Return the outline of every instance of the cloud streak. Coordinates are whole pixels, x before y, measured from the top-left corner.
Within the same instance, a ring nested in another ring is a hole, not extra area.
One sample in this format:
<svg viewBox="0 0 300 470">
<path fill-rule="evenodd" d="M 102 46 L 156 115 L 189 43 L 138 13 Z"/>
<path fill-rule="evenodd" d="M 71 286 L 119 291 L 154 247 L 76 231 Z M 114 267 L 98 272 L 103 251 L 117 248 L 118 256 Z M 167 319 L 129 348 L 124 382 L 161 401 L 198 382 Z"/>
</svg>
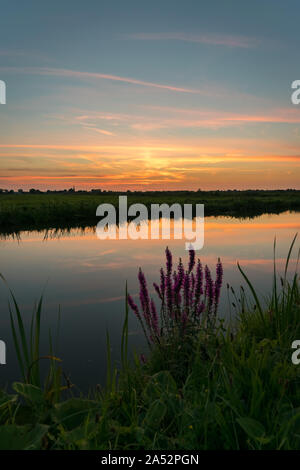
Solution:
<svg viewBox="0 0 300 470">
<path fill-rule="evenodd" d="M 0 67 L 0 71 L 3 72 L 27 74 L 35 75 L 54 76 L 70 78 L 83 79 L 83 80 L 90 79 L 104 80 L 115 81 L 135 85 L 165 90 L 182 93 L 203 94 L 205 93 L 200 90 L 170 85 L 147 81 L 115 75 L 92 72 L 85 72 L 81 71 L 57 68 L 39 67 Z"/>
<path fill-rule="evenodd" d="M 219 46 L 245 48 L 252 48 L 258 46 L 260 42 L 259 40 L 255 38 L 232 35 L 208 34 L 207 33 L 201 34 L 193 34 L 181 32 L 173 32 L 169 33 L 141 33 L 133 34 L 129 36 L 132 39 L 154 41 L 170 41 L 172 40 L 211 45 Z"/>
<path fill-rule="evenodd" d="M 73 116 L 54 116 L 54 118 L 68 122 L 73 125 L 80 125 L 85 129 L 95 130 L 97 132 L 108 135 L 116 135 L 115 130 L 118 129 L 118 137 L 122 133 L 130 131 L 145 132 L 150 132 L 163 129 L 196 129 L 200 128 L 213 129 L 218 129 L 228 127 L 239 127 L 247 125 L 262 124 L 300 124 L 300 110 L 296 109 L 271 109 L 266 112 L 242 113 L 204 109 L 200 110 L 158 106 L 143 106 L 147 113 L 134 114 L 103 112 L 97 112 Z M 113 130 L 110 129 L 106 130 L 102 127 L 110 126 Z M 97 128 L 100 123 L 100 129 Z"/>
</svg>

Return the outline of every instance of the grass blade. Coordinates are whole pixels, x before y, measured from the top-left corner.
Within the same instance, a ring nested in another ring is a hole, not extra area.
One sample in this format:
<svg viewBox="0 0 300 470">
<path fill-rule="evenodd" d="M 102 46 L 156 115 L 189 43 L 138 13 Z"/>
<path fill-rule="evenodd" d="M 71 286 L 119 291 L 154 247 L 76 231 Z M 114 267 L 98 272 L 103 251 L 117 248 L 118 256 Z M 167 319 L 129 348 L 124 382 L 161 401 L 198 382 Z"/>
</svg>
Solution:
<svg viewBox="0 0 300 470">
<path fill-rule="evenodd" d="M 298 233 L 296 233 L 294 237 L 290 246 L 286 262 L 285 267 L 284 276 L 284 280 L 286 280 L 286 278 L 289 262 L 293 247 L 295 243 L 296 239 L 298 235 Z"/>
<path fill-rule="evenodd" d="M 254 298 L 260 315 L 263 322 L 264 323 L 265 323 L 265 319 L 264 317 L 262 308 L 259 301 L 258 297 L 252 284 L 249 279 L 244 272 L 241 267 L 238 261 L 237 264 L 238 268 L 246 282 L 249 287 L 252 294 Z"/>
<path fill-rule="evenodd" d="M 126 281 L 125 302 L 125 318 L 122 331 L 121 352 L 121 356 L 122 366 L 124 370 L 127 368 L 128 356 L 128 296 L 127 287 L 127 283 Z"/>
</svg>

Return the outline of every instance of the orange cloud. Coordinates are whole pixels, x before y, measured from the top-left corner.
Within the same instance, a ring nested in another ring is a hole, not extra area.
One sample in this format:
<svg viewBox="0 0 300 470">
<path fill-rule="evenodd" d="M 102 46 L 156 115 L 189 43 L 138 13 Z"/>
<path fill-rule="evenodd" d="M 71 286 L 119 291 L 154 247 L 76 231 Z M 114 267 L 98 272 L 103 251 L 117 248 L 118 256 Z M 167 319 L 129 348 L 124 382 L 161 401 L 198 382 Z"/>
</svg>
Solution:
<svg viewBox="0 0 300 470">
<path fill-rule="evenodd" d="M 34 186 L 44 188 L 51 187 L 64 188 L 74 184 L 79 188 L 101 187 L 115 189 L 131 188 L 136 189 L 194 189 L 257 188 L 270 188 L 299 187 L 300 175 L 300 155 L 291 153 L 299 148 L 292 149 L 290 154 L 269 154 L 269 148 L 275 148 L 274 142 L 265 143 L 268 147 L 255 154 L 246 142 L 233 139 L 225 139 L 218 142 L 204 140 L 185 145 L 178 140 L 178 144 L 169 145 L 163 141 L 126 143 L 117 145 L 111 143 L 99 145 L 27 144 L 0 144 L 0 156 L 1 168 L 0 187 Z M 259 144 L 251 141 L 254 148 Z M 105 138 L 110 139 L 108 134 Z"/>
</svg>

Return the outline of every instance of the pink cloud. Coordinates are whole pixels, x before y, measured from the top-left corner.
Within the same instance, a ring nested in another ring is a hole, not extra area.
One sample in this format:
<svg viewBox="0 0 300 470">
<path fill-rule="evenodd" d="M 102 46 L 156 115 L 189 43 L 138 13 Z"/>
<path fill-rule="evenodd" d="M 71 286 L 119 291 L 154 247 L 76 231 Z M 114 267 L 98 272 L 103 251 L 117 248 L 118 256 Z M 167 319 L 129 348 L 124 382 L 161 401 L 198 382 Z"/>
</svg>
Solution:
<svg viewBox="0 0 300 470">
<path fill-rule="evenodd" d="M 25 74 L 39 75 L 54 76 L 75 78 L 82 79 L 101 79 L 120 82 L 127 83 L 134 85 L 149 87 L 184 93 L 192 93 L 200 94 L 204 93 L 200 90 L 193 89 L 180 87 L 152 82 L 114 75 L 92 72 L 85 72 L 73 70 L 52 68 L 30 67 L 19 68 L 17 67 L 1 67 L 0 70 L 3 72 L 24 73 Z"/>
</svg>

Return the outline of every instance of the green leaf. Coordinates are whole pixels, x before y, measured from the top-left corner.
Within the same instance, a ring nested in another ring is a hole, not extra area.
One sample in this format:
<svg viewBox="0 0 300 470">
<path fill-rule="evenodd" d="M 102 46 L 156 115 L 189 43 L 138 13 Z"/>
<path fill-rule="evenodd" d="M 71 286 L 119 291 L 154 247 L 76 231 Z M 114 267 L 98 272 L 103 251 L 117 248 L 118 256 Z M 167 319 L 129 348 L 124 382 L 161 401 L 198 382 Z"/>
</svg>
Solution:
<svg viewBox="0 0 300 470">
<path fill-rule="evenodd" d="M 20 426 L 14 425 L 10 425 L 0 426 L 0 450 L 33 450 L 41 448 L 41 444 L 43 438 L 47 432 L 49 426 L 38 424 L 32 429 L 30 425 Z"/>
<path fill-rule="evenodd" d="M 98 425 L 94 422 L 90 422 L 85 426 L 79 426 L 63 434 L 64 441 L 70 445 L 74 445 L 80 448 L 85 448 L 88 441 L 94 438 L 96 434 L 98 429 Z"/>
<path fill-rule="evenodd" d="M 157 428 L 160 424 L 164 417 L 166 413 L 167 409 L 166 405 L 160 400 L 156 400 L 150 407 L 148 410 L 144 419 L 144 423 L 145 425 L 150 427 L 151 428 Z"/>
<path fill-rule="evenodd" d="M 257 441 L 261 444 L 269 444 L 274 438 L 273 434 L 272 436 L 266 437 L 268 436 L 256 438 Z"/>
<path fill-rule="evenodd" d="M 75 398 L 68 399 L 69 400 L 56 404 L 53 411 L 53 418 L 57 423 L 61 423 L 65 428 L 69 430 L 81 425 L 86 418 L 90 413 L 94 413 L 99 412 L 99 403 L 95 401 Z"/>
<path fill-rule="evenodd" d="M 17 395 L 11 395 L 4 393 L 6 392 L 1 392 L 0 395 L 0 409 L 3 409 L 9 405 L 10 405 L 16 402 L 17 400 Z"/>
<path fill-rule="evenodd" d="M 177 394 L 177 385 L 169 371 L 161 371 L 151 377 L 144 391 L 144 399 L 152 401 L 161 397 L 162 394 Z"/>
<path fill-rule="evenodd" d="M 245 417 L 241 417 L 243 418 L 238 418 L 237 421 L 238 423 L 247 434 L 250 437 L 254 439 L 258 439 L 262 438 L 265 434 L 265 430 L 262 424 L 259 422 L 251 418 Z"/>
<path fill-rule="evenodd" d="M 40 404 L 44 402 L 44 398 L 43 391 L 38 387 L 31 384 L 27 384 L 16 382 L 15 381 L 12 386 L 15 391 L 26 399 L 35 404 Z"/>
</svg>

